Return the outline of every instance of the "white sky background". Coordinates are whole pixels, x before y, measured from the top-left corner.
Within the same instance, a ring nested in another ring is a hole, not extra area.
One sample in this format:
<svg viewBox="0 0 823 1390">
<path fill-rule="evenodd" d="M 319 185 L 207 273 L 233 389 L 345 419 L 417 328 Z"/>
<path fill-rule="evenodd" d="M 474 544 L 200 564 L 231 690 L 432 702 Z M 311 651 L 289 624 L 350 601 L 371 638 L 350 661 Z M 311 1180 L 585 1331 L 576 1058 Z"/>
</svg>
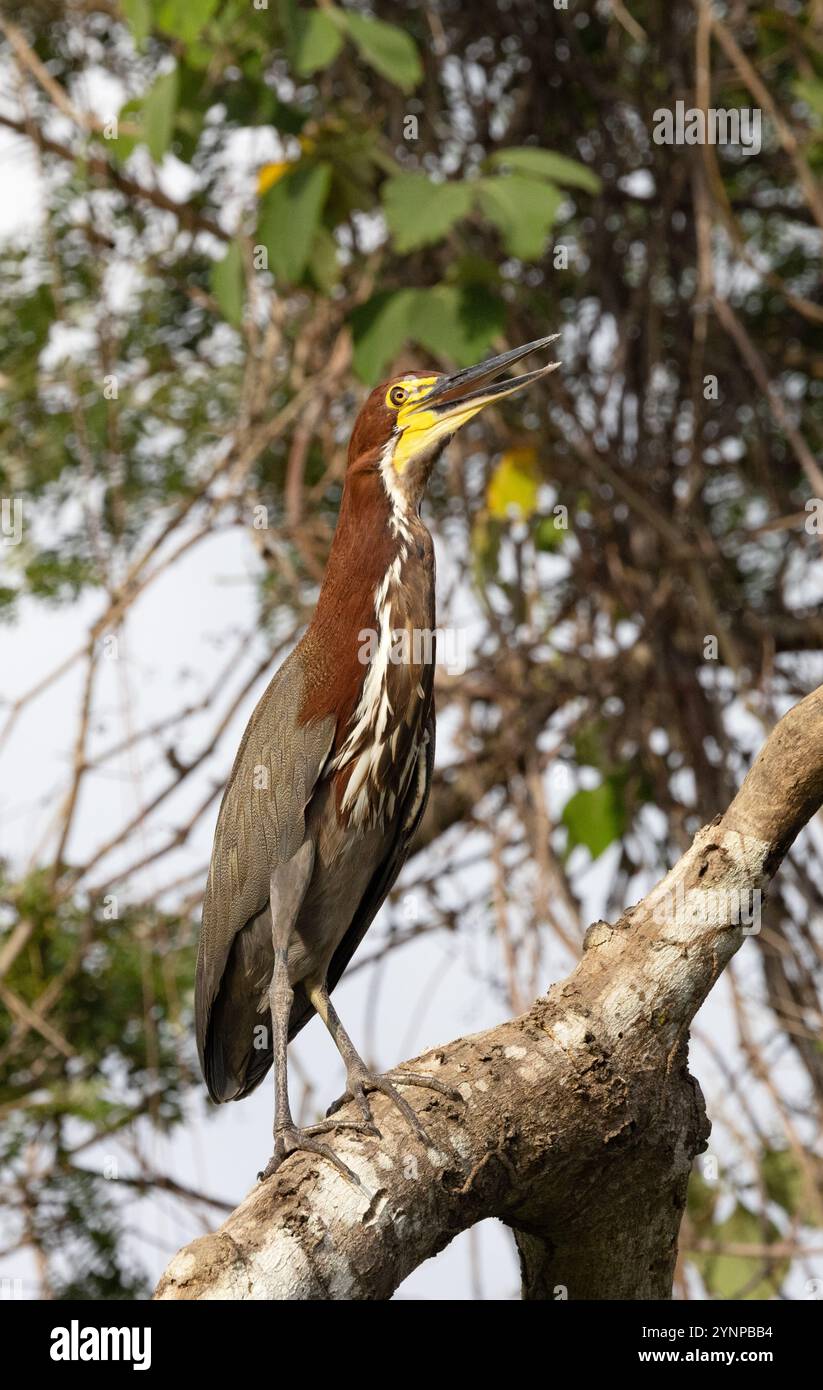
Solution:
<svg viewBox="0 0 823 1390">
<path fill-rule="evenodd" d="M 120 644 L 119 660 L 105 670 L 96 708 L 106 727 L 95 739 L 98 748 L 181 707 L 181 691 L 194 700 L 208 684 L 239 633 L 254 627 L 256 554 L 248 536 L 234 528 L 195 548 L 148 590 L 131 611 Z M 456 936 L 440 931 L 388 955 L 375 1019 L 368 1019 L 368 972 L 357 972 L 339 986 L 335 997 L 346 1026 L 370 1058 L 385 1067 L 450 1038 L 495 1024 L 505 1015 L 504 974 L 494 937 L 469 930 Z M 27 709 L 0 764 L 0 852 L 15 864 L 25 863 L 49 826 L 57 789 L 66 783 L 76 728 L 80 675 L 78 667 Z M 234 1203 L 240 1200 L 271 1152 L 272 1086 L 270 1078 L 246 1101 L 224 1107 L 208 1121 L 204 1087 L 191 1094 L 188 1123 L 166 1141 L 145 1127 L 141 1146 L 160 1172 Z M 398 1293 L 398 1298 L 512 1298 L 519 1292 L 512 1240 L 498 1223 L 485 1223 L 414 1273 Z M 3 629 L 0 697 L 15 698 L 83 641 L 102 601 L 91 595 L 69 609 L 25 603 L 16 626 Z M 148 743 L 136 759 L 122 759 L 117 776 L 94 777 L 84 796 L 68 853 L 81 857 L 133 815 L 156 774 Z M 166 1195 L 129 1199 L 134 1249 L 155 1278 L 181 1244 L 223 1219 L 206 1209 L 201 1219 Z M 27 143 L 0 131 L 0 234 L 37 231 L 39 206 L 36 167 Z M 299 1071 L 315 1080 L 315 1111 L 321 1111 L 343 1088 L 342 1065 L 322 1025 L 315 1019 L 291 1049 L 293 1099 L 300 1100 Z M 224 779 L 247 718 L 266 681 L 250 695 L 208 766 L 172 800 L 166 820 L 171 830 L 202 797 L 208 778 Z M 714 990 L 697 1020 L 696 1035 L 705 1032 L 733 1070 L 741 1070 L 725 979 Z M 217 809 L 216 802 L 175 861 L 181 871 L 207 863 Z M 692 1047 L 692 1068 L 702 1084 L 712 1114 L 712 1097 L 725 1095 L 726 1083 L 710 1054 L 696 1041 Z M 585 921 L 601 916 L 608 858 L 586 875 Z M 25 1297 L 34 1292 L 32 1263 L 19 1257 L 0 1266 L 0 1276 L 23 1277 Z M 371 955 L 384 937 L 387 909 L 383 910 L 355 959 Z M 744 945 L 742 974 L 753 997 L 760 993 L 753 949 Z M 199 744 L 204 721 L 191 720 L 178 751 L 182 757 Z M 565 974 L 572 963 L 557 946 L 543 987 Z M 799 1070 L 789 1054 L 780 1074 L 787 1090 L 801 1094 Z M 142 894 L 169 880 L 169 860 L 139 883 Z M 177 197 L 188 191 L 174 182 L 174 161 L 167 161 L 162 182 Z M 438 561 L 441 591 L 448 581 L 448 559 L 440 550 Z M 88 1151 L 86 1165 L 97 1166 L 108 1155 Z M 440 739 L 438 762 L 450 760 L 447 740 Z M 125 1173 L 130 1170 L 123 1151 L 111 1146 Z M 276 152 L 255 146 L 253 163 Z M 450 867 L 446 846 L 431 851 Z M 226 637 L 227 645 L 215 652 L 214 635 Z M 178 683 L 181 669 L 190 673 L 185 688 Z M 462 883 L 456 874 L 452 890 L 459 898 Z M 806 1271 L 823 1275 L 823 1261 Z M 247 670 L 260 655 L 256 643 Z M 108 101 L 97 108 L 106 117 Z"/>
</svg>

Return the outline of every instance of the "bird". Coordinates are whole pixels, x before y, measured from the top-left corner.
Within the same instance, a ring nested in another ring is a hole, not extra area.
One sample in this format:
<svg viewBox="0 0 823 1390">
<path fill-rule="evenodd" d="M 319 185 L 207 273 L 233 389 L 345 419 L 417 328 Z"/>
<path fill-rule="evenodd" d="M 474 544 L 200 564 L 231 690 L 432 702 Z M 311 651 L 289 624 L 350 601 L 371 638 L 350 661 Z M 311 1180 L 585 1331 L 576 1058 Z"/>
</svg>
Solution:
<svg viewBox="0 0 823 1390">
<path fill-rule="evenodd" d="M 203 904 L 195 983 L 195 1028 L 200 1065 L 209 1095 L 216 1104 L 243 1099 L 274 1069 L 274 1151 L 258 1178 L 266 1181 L 294 1151 L 324 1156 L 354 1183 L 359 1179 L 321 1136 L 340 1126 L 376 1135 L 368 1096 L 380 1091 L 399 1109 L 421 1142 L 429 1142 L 417 1114 L 399 1087 L 422 1087 L 460 1098 L 437 1078 L 400 1069 L 383 1074 L 368 1067 L 344 1029 L 330 996 L 403 866 L 426 806 L 434 764 L 435 562 L 433 540 L 421 517 L 421 505 L 433 467 L 453 434 L 483 409 L 533 384 L 561 364 L 553 362 L 521 375 L 503 376 L 507 369 L 556 340 L 556 333 L 450 374 L 407 371 L 372 389 L 358 414 L 351 433 L 337 524 L 313 619 L 260 698 L 243 734 L 220 805 Z M 346 1090 L 319 1124 L 296 1126 L 288 1101 L 287 1046 L 316 1012 L 328 1029 L 346 1067 Z M 356 1102 L 358 1120 L 342 1121 L 334 1116 L 349 1101 Z"/>
</svg>

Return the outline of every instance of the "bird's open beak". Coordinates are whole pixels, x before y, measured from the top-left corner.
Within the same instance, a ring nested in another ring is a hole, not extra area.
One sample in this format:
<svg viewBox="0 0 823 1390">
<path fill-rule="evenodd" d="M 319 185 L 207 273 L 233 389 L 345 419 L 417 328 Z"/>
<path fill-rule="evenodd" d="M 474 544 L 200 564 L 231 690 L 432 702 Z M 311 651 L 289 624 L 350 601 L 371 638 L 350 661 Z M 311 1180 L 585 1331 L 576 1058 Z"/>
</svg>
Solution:
<svg viewBox="0 0 823 1390">
<path fill-rule="evenodd" d="M 531 342 L 474 366 L 437 379 L 429 391 L 399 411 L 397 421 L 400 437 L 395 452 L 395 466 L 401 471 L 410 458 L 423 452 L 427 452 L 443 438 L 453 433 L 488 405 L 525 388 L 556 369 L 561 363 L 553 361 L 532 372 L 498 381 L 500 374 L 526 356 L 551 344 L 559 335 L 555 334 Z"/>
<path fill-rule="evenodd" d="M 534 371 L 499 382 L 495 380 L 508 368 L 532 353 L 546 347 L 558 338 L 558 333 L 534 341 L 502 354 L 474 367 L 467 368 L 440 379 L 421 405 L 435 409 L 438 414 L 470 403 L 478 409 L 495 400 L 520 390 L 558 367 L 560 362 L 552 362 Z"/>
</svg>

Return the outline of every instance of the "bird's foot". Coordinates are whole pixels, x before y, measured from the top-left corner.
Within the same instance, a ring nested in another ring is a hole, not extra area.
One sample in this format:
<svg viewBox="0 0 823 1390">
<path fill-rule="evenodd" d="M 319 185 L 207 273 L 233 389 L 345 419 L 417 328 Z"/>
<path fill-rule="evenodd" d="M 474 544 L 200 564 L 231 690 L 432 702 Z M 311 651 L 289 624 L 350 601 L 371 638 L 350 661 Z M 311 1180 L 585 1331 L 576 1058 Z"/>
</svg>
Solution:
<svg viewBox="0 0 823 1390">
<path fill-rule="evenodd" d="M 417 1113 L 397 1089 L 397 1085 L 405 1085 L 432 1090 L 453 1100 L 463 1101 L 463 1096 L 452 1087 L 441 1081 L 428 1075 L 402 1071 L 383 1074 L 373 1073 L 365 1068 L 349 1073 L 346 1092 L 328 1108 L 327 1115 L 331 1116 L 351 1100 L 357 1104 L 365 1123 L 374 1124 L 368 1100 L 368 1092 L 378 1092 L 386 1096 L 402 1114 L 417 1137 L 425 1147 L 432 1147 L 432 1141 L 421 1124 Z"/>
<path fill-rule="evenodd" d="M 329 1121 L 305 1128 L 293 1126 L 282 1127 L 275 1132 L 274 1152 L 266 1167 L 258 1173 L 258 1180 L 262 1182 L 274 1175 L 286 1159 L 293 1153 L 301 1151 L 312 1153 L 331 1162 L 346 1179 L 358 1188 L 362 1188 L 362 1184 L 356 1173 L 344 1163 L 328 1144 L 322 1142 L 315 1136 L 336 1129 L 349 1129 L 364 1133 L 377 1134 L 376 1128 L 369 1119 L 369 1124 Z"/>
</svg>

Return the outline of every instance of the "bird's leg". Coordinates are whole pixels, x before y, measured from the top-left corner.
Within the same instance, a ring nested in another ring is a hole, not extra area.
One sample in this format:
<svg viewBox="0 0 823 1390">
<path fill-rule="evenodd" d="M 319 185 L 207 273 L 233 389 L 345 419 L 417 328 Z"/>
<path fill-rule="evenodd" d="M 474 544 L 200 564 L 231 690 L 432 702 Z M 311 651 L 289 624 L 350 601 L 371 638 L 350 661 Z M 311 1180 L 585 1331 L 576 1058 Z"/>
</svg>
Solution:
<svg viewBox="0 0 823 1390">
<path fill-rule="evenodd" d="M 416 1112 L 397 1089 L 397 1085 L 406 1085 L 433 1090 L 454 1100 L 463 1101 L 461 1094 L 443 1082 L 428 1075 L 401 1071 L 385 1074 L 374 1073 L 361 1058 L 345 1029 L 330 999 L 325 983 L 307 987 L 309 999 L 328 1029 L 346 1066 L 347 1078 L 347 1090 L 326 1112 L 330 1116 L 351 1099 L 356 1102 L 365 1121 L 373 1124 L 367 1096 L 370 1091 L 376 1091 L 386 1096 L 400 1111 L 421 1142 L 430 1148 L 431 1142 L 420 1122 Z"/>
<path fill-rule="evenodd" d="M 274 1130 L 274 1152 L 266 1167 L 258 1176 L 261 1181 L 271 1177 L 290 1154 L 299 1151 L 307 1151 L 325 1158 L 334 1164 L 344 1177 L 358 1187 L 362 1185 L 358 1177 L 328 1145 L 317 1139 L 316 1135 L 341 1126 L 332 1121 L 306 1128 L 297 1127 L 292 1118 L 288 1094 L 287 1067 L 288 1026 L 294 992 L 288 977 L 287 952 L 281 948 L 275 952 L 275 966 L 270 994 L 270 1002 L 274 1039 L 275 1105 Z M 362 1130 L 365 1126 L 353 1125 L 349 1127 Z"/>
<path fill-rule="evenodd" d="M 329 1123 L 304 1129 L 297 1128 L 292 1118 L 288 1094 L 287 1059 L 288 1031 L 294 991 L 288 973 L 288 942 L 313 865 L 313 846 L 305 855 L 306 845 L 284 868 L 289 871 L 298 859 L 295 869 L 276 884 L 272 879 L 271 911 L 273 927 L 275 963 L 269 995 L 273 1035 L 275 1098 L 274 1129 L 274 1152 L 265 1169 L 257 1175 L 261 1181 L 271 1177 L 290 1154 L 299 1150 L 315 1153 L 333 1163 L 344 1177 L 359 1187 L 361 1183 L 357 1175 L 326 1145 L 313 1136 L 339 1126 Z M 297 909 L 291 912 L 283 910 L 296 901 Z"/>
</svg>

